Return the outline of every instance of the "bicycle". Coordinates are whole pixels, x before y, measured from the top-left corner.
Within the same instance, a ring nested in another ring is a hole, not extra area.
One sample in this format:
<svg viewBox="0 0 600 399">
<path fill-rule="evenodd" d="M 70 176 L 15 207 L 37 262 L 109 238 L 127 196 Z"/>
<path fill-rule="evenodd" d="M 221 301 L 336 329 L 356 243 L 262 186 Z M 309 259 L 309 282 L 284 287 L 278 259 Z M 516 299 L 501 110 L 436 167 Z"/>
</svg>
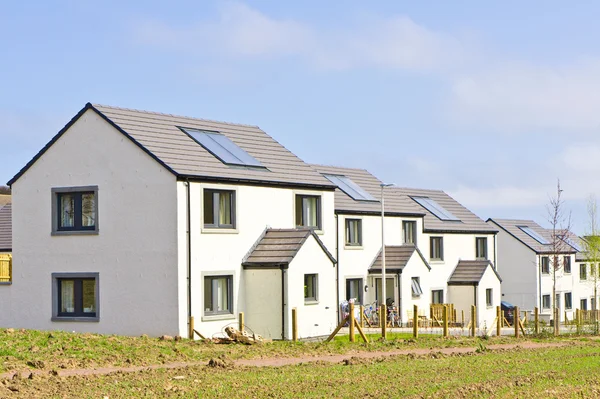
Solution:
<svg viewBox="0 0 600 399">
<path fill-rule="evenodd" d="M 388 308 L 388 325 L 393 328 L 395 324 L 397 327 L 401 327 L 400 322 L 400 316 L 398 311 L 398 307 L 392 306 Z"/>
<path fill-rule="evenodd" d="M 369 326 L 370 327 L 378 326 L 379 324 L 379 319 L 377 303 L 376 301 L 371 304 L 366 305 L 364 308 L 364 318 Z"/>
</svg>

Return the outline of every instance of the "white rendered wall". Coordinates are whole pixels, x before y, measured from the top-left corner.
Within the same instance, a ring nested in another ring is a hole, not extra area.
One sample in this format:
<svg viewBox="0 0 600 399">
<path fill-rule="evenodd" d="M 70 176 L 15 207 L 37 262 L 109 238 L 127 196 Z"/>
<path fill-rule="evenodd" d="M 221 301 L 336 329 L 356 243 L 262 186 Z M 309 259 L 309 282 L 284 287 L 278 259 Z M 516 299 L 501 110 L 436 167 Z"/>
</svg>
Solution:
<svg viewBox="0 0 600 399">
<path fill-rule="evenodd" d="M 306 194 L 321 195 L 322 223 L 324 228 L 317 233 L 331 253 L 335 255 L 335 222 L 333 198 L 333 191 L 328 192 L 271 187 L 235 185 L 218 183 L 204 183 L 190 182 L 192 260 L 192 315 L 194 316 L 196 329 L 204 335 L 209 336 L 222 334 L 224 327 L 236 322 L 239 312 L 247 312 L 245 300 L 249 297 L 245 290 L 246 284 L 241 265 L 242 261 L 266 228 L 295 228 L 295 194 Z M 236 200 L 236 230 L 207 229 L 203 227 L 203 189 L 235 190 Z M 209 274 L 218 275 L 233 275 L 233 312 L 227 315 L 213 316 L 204 316 L 203 297 L 204 284 L 203 277 Z M 186 254 L 180 258 L 179 269 L 184 272 L 180 275 L 180 284 L 185 286 L 187 273 L 187 245 L 180 240 L 185 239 L 186 207 L 186 182 L 178 182 L 178 191 L 180 254 Z M 180 314 L 187 316 L 187 296 L 180 297 Z M 181 321 L 180 328 L 186 332 L 186 321 Z M 330 287 L 335 293 L 335 281 Z M 275 297 L 274 301 L 280 301 L 280 297 Z"/>
<path fill-rule="evenodd" d="M 313 237 L 309 237 L 291 263 L 286 273 L 286 286 L 285 290 L 286 302 L 286 339 L 291 339 L 291 310 L 297 307 L 298 321 L 298 334 L 299 338 L 327 336 L 337 327 L 336 311 L 335 270 L 332 263 Z M 318 274 L 318 301 L 314 303 L 305 303 L 304 296 L 304 274 Z"/>
<path fill-rule="evenodd" d="M 13 281 L 10 301 L 4 302 L 1 297 L 0 325 L 9 327 L 132 335 L 148 334 L 152 335 L 177 334 L 179 329 L 177 264 L 176 205 L 175 177 L 129 140 L 92 111 L 87 111 L 13 186 Z M 99 322 L 52 322 L 51 276 L 52 272 L 99 272 Z M 98 235 L 51 236 L 51 189 L 56 187 L 89 186 L 98 185 Z"/>
<path fill-rule="evenodd" d="M 501 287 L 500 282 L 492 269 L 488 267 L 486 270 L 479 283 L 477 293 L 477 310 L 478 324 L 481 329 L 484 325 L 488 330 L 491 328 L 496 317 L 496 306 L 500 306 L 501 298 Z M 486 301 L 486 289 L 492 288 L 492 305 L 488 307 Z"/>
<path fill-rule="evenodd" d="M 568 319 L 572 321 L 575 314 L 575 309 L 580 307 L 579 299 L 591 297 L 589 284 L 581 283 L 579 276 L 579 263 L 575 263 L 575 255 L 568 255 L 571 259 L 571 273 L 565 273 L 563 260 L 565 255 L 558 255 L 559 268 L 556 272 L 556 292 L 560 297 L 559 307 L 560 313 L 560 320 L 564 322 L 565 312 Z M 554 280 L 553 275 L 553 255 L 537 255 L 538 264 L 541 264 L 541 257 L 546 256 L 550 257 L 550 274 L 541 274 L 541 295 L 548 295 L 552 298 L 553 284 Z M 571 309 L 566 309 L 565 294 L 569 292 L 572 294 L 572 305 Z M 540 308 L 541 313 L 551 318 L 552 312 L 552 308 Z M 588 278 L 590 277 L 588 267 Z M 588 308 L 590 303 L 588 301 Z"/>
<path fill-rule="evenodd" d="M 471 307 L 474 303 L 475 297 L 476 286 L 468 285 L 453 285 L 448 287 L 448 302 L 453 304 L 457 312 L 457 317 L 463 317 L 459 316 L 464 310 L 465 319 L 465 323 L 469 323 L 471 320 Z"/>
<path fill-rule="evenodd" d="M 418 253 L 415 251 L 400 275 L 400 291 L 402 296 L 400 304 L 400 316 L 403 323 L 408 322 L 408 311 L 413 312 L 413 306 L 416 305 L 419 307 L 419 312 L 429 317 L 429 306 L 431 302 L 430 271 L 424 263 Z M 412 277 L 419 277 L 421 287 L 423 294 L 417 297 L 412 295 Z"/>
<path fill-rule="evenodd" d="M 268 339 L 282 339 L 282 286 L 281 270 L 277 269 L 257 270 L 255 269 L 243 270 L 243 278 L 245 281 L 245 322 L 247 330 L 260 335 Z"/>
</svg>

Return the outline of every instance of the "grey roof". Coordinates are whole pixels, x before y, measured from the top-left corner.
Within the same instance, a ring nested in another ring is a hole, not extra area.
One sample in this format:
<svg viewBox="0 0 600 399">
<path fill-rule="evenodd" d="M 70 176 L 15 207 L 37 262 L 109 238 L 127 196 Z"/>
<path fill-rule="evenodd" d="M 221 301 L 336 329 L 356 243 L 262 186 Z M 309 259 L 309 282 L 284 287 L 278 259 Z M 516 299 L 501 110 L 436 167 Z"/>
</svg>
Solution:
<svg viewBox="0 0 600 399">
<path fill-rule="evenodd" d="M 458 232 L 491 233 L 495 233 L 499 230 L 490 226 L 472 212 L 446 193 L 440 190 L 405 188 L 399 188 L 393 187 L 389 189 L 391 194 L 403 196 L 416 205 L 421 211 L 425 213 L 424 222 L 424 232 Z M 461 221 L 449 221 L 440 219 L 416 202 L 410 197 L 420 197 L 428 197 L 434 200 L 440 205 L 457 217 Z"/>
<path fill-rule="evenodd" d="M 493 223 L 501 228 L 528 247 L 539 254 L 549 254 L 553 253 L 552 245 L 546 244 L 542 244 L 521 230 L 518 226 L 526 226 L 544 238 L 549 242 L 552 242 L 552 230 L 544 228 L 532 220 L 512 219 L 501 219 L 491 218 L 487 221 Z M 560 245 L 559 252 L 562 253 L 573 253 L 577 252 L 575 249 L 565 242 Z M 575 236 L 572 232 L 570 236 Z"/>
<path fill-rule="evenodd" d="M 397 246 L 386 246 L 386 272 L 401 273 L 404 268 L 414 253 L 417 252 L 425 265 L 430 269 L 432 269 L 420 251 L 415 245 L 409 244 Z M 369 268 L 369 273 L 380 273 L 382 266 L 382 252 L 381 249 Z"/>
<path fill-rule="evenodd" d="M 501 283 L 502 280 L 496 271 L 492 266 L 491 261 L 487 260 L 460 260 L 450 277 L 448 281 L 448 285 L 477 285 L 480 281 L 488 267 L 492 268 Z"/>
<path fill-rule="evenodd" d="M 382 182 L 369 172 L 363 169 L 348 168 L 320 165 L 312 165 L 312 167 L 322 174 L 326 174 L 343 175 L 348 177 L 379 201 L 375 202 L 371 201 L 356 201 L 338 188 L 335 192 L 335 207 L 336 211 L 353 213 L 381 213 L 381 190 L 380 185 Z M 425 215 L 424 210 L 413 201 L 403 196 L 394 196 L 389 194 L 389 188 L 386 188 L 385 199 L 385 212 L 391 214 L 419 216 Z"/>
<path fill-rule="evenodd" d="M 12 204 L 8 203 L 0 208 L 0 251 L 5 252 L 12 251 Z"/>
<path fill-rule="evenodd" d="M 337 262 L 314 231 L 306 229 L 266 229 L 242 262 L 243 267 L 253 266 L 266 267 L 285 267 L 289 265 L 309 237 L 312 235 L 333 264 Z"/>
<path fill-rule="evenodd" d="M 177 176 L 213 180 L 239 181 L 251 183 L 318 187 L 326 189 L 334 189 L 334 185 L 295 155 L 259 128 L 255 126 L 218 122 L 194 118 L 99 105 L 88 104 L 10 181 L 9 185 L 13 183 L 87 110 L 92 109 L 125 135 L 157 161 Z M 220 132 L 267 168 L 253 168 L 241 166 L 231 166 L 223 163 L 177 127 Z"/>
</svg>

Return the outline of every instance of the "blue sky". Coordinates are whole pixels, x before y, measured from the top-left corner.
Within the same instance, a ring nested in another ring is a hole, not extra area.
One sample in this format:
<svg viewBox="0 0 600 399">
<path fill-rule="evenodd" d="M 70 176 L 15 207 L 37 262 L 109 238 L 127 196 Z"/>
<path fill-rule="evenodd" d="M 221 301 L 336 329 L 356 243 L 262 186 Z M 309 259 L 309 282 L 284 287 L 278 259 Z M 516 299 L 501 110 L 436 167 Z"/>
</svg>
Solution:
<svg viewBox="0 0 600 399">
<path fill-rule="evenodd" d="M 60 0 L 52 2 L 5 2 L 0 8 L 1 87 L 0 92 L 0 137 L 3 148 L 0 182 L 8 181 L 87 101 L 97 103 L 258 125 L 307 162 L 366 168 L 385 181 L 411 187 L 443 189 L 482 217 L 529 218 L 547 226 L 546 205 L 559 177 L 577 234 L 586 232 L 586 197 L 597 192 L 600 167 L 600 28 L 597 23 L 600 3 L 579 1 L 576 6 L 559 1 L 519 2 L 456 2 L 268 1 L 159 1 L 97 2 Z"/>
</svg>

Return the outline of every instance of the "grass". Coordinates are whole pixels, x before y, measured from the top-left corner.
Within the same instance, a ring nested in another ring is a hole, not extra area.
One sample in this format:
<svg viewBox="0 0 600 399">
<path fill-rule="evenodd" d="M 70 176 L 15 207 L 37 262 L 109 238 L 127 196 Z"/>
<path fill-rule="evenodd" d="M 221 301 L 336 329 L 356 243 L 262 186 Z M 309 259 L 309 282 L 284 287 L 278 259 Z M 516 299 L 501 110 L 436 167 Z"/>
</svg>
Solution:
<svg viewBox="0 0 600 399">
<path fill-rule="evenodd" d="M 353 358 L 338 364 L 321 362 L 274 368 L 238 367 L 213 368 L 202 366 L 183 369 L 146 371 L 128 374 L 117 374 L 95 377 L 75 377 L 63 378 L 47 376 L 8 382 L 11 387 L 17 390 L 12 397 L 45 397 L 110 398 L 175 397 L 196 398 L 213 397 L 244 398 L 284 397 L 314 398 L 319 397 L 424 397 L 447 398 L 486 397 L 542 398 L 551 397 L 600 397 L 600 380 L 596 377 L 600 364 L 600 341 L 572 341 L 572 345 L 542 349 L 488 350 L 477 353 L 458 355 L 399 356 L 366 360 Z M 0 384 L 0 396 L 9 390 Z"/>
</svg>

